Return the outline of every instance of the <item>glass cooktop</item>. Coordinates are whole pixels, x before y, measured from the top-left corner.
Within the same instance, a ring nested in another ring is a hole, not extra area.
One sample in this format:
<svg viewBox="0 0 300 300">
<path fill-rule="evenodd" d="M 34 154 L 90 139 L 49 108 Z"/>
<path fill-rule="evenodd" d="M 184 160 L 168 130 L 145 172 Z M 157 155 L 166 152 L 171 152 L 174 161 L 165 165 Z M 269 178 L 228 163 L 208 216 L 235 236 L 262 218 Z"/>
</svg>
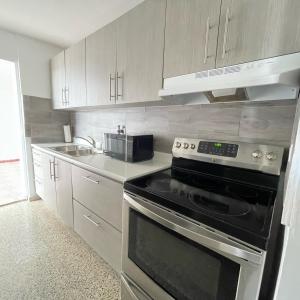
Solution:
<svg viewBox="0 0 300 300">
<path fill-rule="evenodd" d="M 230 167 L 216 166 L 212 168 L 207 168 L 207 163 L 200 163 L 195 170 L 174 167 L 154 174 L 130 181 L 125 183 L 125 190 L 141 196 L 205 224 L 262 248 L 266 247 L 266 240 L 269 233 L 274 203 L 276 195 L 276 176 L 265 175 L 268 177 L 265 177 L 260 174 L 256 176 L 248 171 Z"/>
</svg>

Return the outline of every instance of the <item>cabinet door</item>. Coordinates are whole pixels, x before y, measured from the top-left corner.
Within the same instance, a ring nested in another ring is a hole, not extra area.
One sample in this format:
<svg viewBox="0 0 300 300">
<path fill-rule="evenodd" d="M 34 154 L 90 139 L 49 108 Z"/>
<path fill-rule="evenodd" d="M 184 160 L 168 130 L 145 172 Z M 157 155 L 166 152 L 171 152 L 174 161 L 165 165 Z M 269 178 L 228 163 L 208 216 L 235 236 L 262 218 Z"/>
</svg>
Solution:
<svg viewBox="0 0 300 300">
<path fill-rule="evenodd" d="M 67 107 L 78 107 L 86 105 L 86 83 L 85 60 L 85 40 L 83 40 L 78 43 L 72 46 L 65 51 L 66 76 L 66 91 Z"/>
<path fill-rule="evenodd" d="M 117 85 L 117 103 L 138 102 L 159 100 L 158 92 L 162 85 L 163 56 L 165 16 L 166 1 L 160 1 L 146 0 L 117 20 L 117 72 L 118 76 Z"/>
<path fill-rule="evenodd" d="M 56 213 L 57 212 L 56 199 L 55 175 L 54 170 L 54 157 L 45 153 L 41 153 L 41 161 L 43 176 L 42 185 L 43 183 L 43 198 L 42 198 L 47 206 Z"/>
<path fill-rule="evenodd" d="M 165 40 L 164 65 L 164 78 L 176 76 L 195 72 L 208 69 L 215 68 L 215 63 L 217 47 L 217 43 L 221 0 L 167 0 Z"/>
<path fill-rule="evenodd" d="M 112 226 L 89 210 L 78 202 L 74 200 L 74 229 L 95 251 L 118 272 L 122 271 L 121 270 L 121 252 L 122 234 Z"/>
<path fill-rule="evenodd" d="M 122 184 L 112 180 L 85 170 L 75 166 L 72 167 L 73 198 L 79 202 L 112 225 L 116 228 L 121 231 L 122 227 L 122 212 L 123 192 L 123 188 Z"/>
<path fill-rule="evenodd" d="M 300 10 L 300 0 L 294 0 L 223 0 L 222 5 L 220 21 L 220 29 L 218 45 L 217 66 L 231 65 L 256 60 L 300 51 L 300 24 L 298 15 Z"/>
<path fill-rule="evenodd" d="M 86 69 L 87 91 L 87 106 L 112 104 L 115 103 L 115 83 L 116 61 L 116 28 L 115 23 L 111 23 L 93 34 L 86 38 Z"/>
<path fill-rule="evenodd" d="M 43 176 L 42 157 L 42 153 L 39 151 L 35 149 L 32 149 L 32 153 L 34 174 L 35 187 L 36 193 L 39 197 L 44 198 L 44 189 L 43 180 L 44 176 Z"/>
<path fill-rule="evenodd" d="M 65 52 L 63 51 L 54 57 L 51 61 L 51 65 L 52 87 L 52 94 L 53 108 L 55 109 L 64 108 L 65 106 L 64 92 L 65 86 Z"/>
<path fill-rule="evenodd" d="M 71 164 L 70 164 L 59 159 L 55 158 L 55 174 L 56 192 L 57 212 L 60 217 L 65 224 L 70 227 L 73 227 L 73 211 L 72 192 L 71 169 Z"/>
</svg>

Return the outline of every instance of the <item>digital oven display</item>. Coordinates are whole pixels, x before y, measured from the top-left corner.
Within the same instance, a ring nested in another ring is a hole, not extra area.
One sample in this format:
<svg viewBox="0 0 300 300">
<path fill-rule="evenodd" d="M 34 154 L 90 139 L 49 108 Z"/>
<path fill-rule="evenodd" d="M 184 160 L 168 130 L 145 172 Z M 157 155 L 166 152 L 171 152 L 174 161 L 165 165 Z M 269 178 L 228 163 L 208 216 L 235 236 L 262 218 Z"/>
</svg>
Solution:
<svg viewBox="0 0 300 300">
<path fill-rule="evenodd" d="M 201 153 L 215 155 L 219 156 L 232 157 L 236 157 L 238 152 L 238 147 L 240 147 L 236 144 L 230 144 L 226 143 L 214 142 L 200 141 L 197 152 Z"/>
</svg>

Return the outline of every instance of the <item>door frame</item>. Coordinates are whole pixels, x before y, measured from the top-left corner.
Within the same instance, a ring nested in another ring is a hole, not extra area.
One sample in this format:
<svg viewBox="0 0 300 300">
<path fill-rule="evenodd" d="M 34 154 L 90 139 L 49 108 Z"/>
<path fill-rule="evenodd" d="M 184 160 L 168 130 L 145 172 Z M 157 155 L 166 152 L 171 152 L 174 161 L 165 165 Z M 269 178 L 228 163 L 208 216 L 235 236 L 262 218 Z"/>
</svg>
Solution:
<svg viewBox="0 0 300 300">
<path fill-rule="evenodd" d="M 30 140 L 29 143 L 26 139 L 25 130 L 25 118 L 24 113 L 23 96 L 22 92 L 21 83 L 20 69 L 19 60 L 5 60 L 9 61 L 14 64 L 16 84 L 17 95 L 18 107 L 18 113 L 20 141 L 21 145 L 20 146 L 21 153 L 20 154 L 21 170 L 24 182 L 25 191 L 25 199 L 19 199 L 22 200 L 30 200 L 30 195 L 32 195 L 32 190 L 35 195 L 35 191 L 33 177 L 33 167 L 30 171 L 30 160 L 32 160 L 29 150 L 28 145 L 30 146 Z"/>
</svg>

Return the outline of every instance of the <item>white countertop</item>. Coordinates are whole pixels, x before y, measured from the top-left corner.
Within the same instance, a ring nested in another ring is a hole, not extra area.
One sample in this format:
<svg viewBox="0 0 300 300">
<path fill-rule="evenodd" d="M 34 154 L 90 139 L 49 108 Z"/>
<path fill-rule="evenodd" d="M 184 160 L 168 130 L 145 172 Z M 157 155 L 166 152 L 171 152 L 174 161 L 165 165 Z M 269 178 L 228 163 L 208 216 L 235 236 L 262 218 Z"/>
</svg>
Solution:
<svg viewBox="0 0 300 300">
<path fill-rule="evenodd" d="M 119 182 L 123 183 L 128 180 L 146 175 L 166 169 L 171 166 L 172 155 L 170 154 L 159 152 L 155 152 L 153 159 L 141 162 L 131 163 L 118 160 L 110 157 L 103 154 L 96 154 L 87 156 L 75 157 L 68 155 L 63 154 L 50 149 L 51 147 L 71 145 L 73 144 L 57 143 L 48 143 L 44 144 L 32 144 L 32 147 L 38 150 L 45 152 L 68 162 L 72 164 L 112 179 Z"/>
</svg>

